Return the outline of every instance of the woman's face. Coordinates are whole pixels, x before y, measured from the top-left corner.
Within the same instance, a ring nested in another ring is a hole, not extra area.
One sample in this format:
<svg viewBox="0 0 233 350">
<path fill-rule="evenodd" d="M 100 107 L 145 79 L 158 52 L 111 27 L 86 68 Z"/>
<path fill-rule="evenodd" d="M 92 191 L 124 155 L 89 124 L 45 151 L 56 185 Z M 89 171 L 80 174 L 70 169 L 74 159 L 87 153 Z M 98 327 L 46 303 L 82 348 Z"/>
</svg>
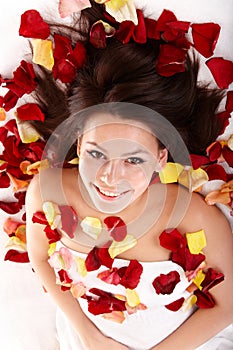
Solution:
<svg viewBox="0 0 233 350">
<path fill-rule="evenodd" d="M 167 149 L 159 149 L 157 140 L 147 128 L 139 122 L 117 118 L 110 115 L 97 115 L 89 120 L 86 124 L 84 133 L 79 139 L 78 147 L 79 163 L 79 172 L 81 179 L 81 183 L 87 191 L 92 203 L 97 210 L 106 213 L 116 213 L 120 212 L 126 208 L 136 200 L 140 198 L 148 188 L 150 182 L 154 171 L 158 171 L 165 165 L 167 157 Z"/>
</svg>

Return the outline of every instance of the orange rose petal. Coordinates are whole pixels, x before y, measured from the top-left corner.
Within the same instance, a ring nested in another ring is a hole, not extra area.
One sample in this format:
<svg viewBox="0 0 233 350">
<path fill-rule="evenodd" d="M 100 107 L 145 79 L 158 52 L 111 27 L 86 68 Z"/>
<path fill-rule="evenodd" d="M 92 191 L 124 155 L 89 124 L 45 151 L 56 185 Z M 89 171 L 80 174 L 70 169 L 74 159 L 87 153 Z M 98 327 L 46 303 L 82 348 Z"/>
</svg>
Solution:
<svg viewBox="0 0 233 350">
<path fill-rule="evenodd" d="M 39 171 L 49 168 L 50 166 L 48 159 L 44 159 L 40 161 L 38 161 L 36 162 L 28 165 L 26 172 L 29 175 L 33 175 L 38 173 Z"/>
<path fill-rule="evenodd" d="M 121 311 L 111 311 L 113 312 L 107 313 L 102 314 L 102 317 L 105 319 L 116 322 L 122 324 L 125 319 L 124 313 Z"/>
<path fill-rule="evenodd" d="M 27 181 L 21 180 L 18 179 L 9 173 L 6 174 L 9 176 L 9 177 L 13 185 L 13 192 L 16 192 L 23 189 L 27 187 L 29 183 Z"/>
<path fill-rule="evenodd" d="M 15 236 L 19 238 L 22 242 L 26 243 L 26 226 L 27 225 L 23 224 L 19 226 L 18 226 L 15 233 Z"/>
<path fill-rule="evenodd" d="M 229 204 L 231 200 L 229 192 L 221 192 L 220 190 L 216 190 L 211 192 L 206 195 L 205 200 L 208 205 L 213 205 L 217 203 L 225 204 L 225 205 Z"/>
<path fill-rule="evenodd" d="M 4 121 L 6 119 L 6 115 L 5 111 L 1 106 L 0 109 L 0 121 Z"/>
<path fill-rule="evenodd" d="M 230 180 L 230 181 L 222 185 L 220 190 L 223 194 L 225 192 L 229 192 L 233 191 L 233 180 Z"/>
<path fill-rule="evenodd" d="M 7 218 L 4 223 L 3 228 L 4 232 L 8 234 L 9 236 L 13 234 L 15 234 L 15 232 L 17 228 L 17 227 L 21 225 L 21 222 L 19 222 L 10 218 Z"/>
</svg>

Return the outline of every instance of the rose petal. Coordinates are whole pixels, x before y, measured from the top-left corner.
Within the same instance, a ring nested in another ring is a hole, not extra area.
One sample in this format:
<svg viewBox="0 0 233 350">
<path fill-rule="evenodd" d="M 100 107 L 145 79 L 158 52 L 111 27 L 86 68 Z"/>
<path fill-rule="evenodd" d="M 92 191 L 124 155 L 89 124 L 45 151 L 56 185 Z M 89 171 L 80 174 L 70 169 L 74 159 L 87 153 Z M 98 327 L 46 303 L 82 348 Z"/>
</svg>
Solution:
<svg viewBox="0 0 233 350">
<path fill-rule="evenodd" d="M 54 203 L 49 201 L 45 201 L 42 206 L 43 210 L 44 213 L 48 223 L 51 227 L 52 229 L 56 228 L 59 221 L 60 221 L 61 215 L 60 209 L 58 205 Z M 57 217 L 59 217 L 59 220 L 57 220 Z"/>
<path fill-rule="evenodd" d="M 116 322 L 121 324 L 125 319 L 124 312 L 120 311 L 113 311 L 109 313 L 106 313 L 102 314 L 102 317 L 105 319 Z"/>
<path fill-rule="evenodd" d="M 175 311 L 174 312 L 179 310 L 182 306 L 185 299 L 183 297 L 167 305 L 165 305 L 166 308 L 171 311 Z"/>
<path fill-rule="evenodd" d="M 135 307 L 139 305 L 140 303 L 140 299 L 138 294 L 135 289 L 132 289 L 126 288 L 126 296 L 127 304 L 131 307 Z"/>
<path fill-rule="evenodd" d="M 53 67 L 53 74 L 55 79 L 57 79 L 61 80 L 62 83 L 70 83 L 75 79 L 77 72 L 77 70 L 73 63 L 71 62 L 67 59 L 61 59 L 57 61 L 56 61 Z"/>
<path fill-rule="evenodd" d="M 15 233 L 17 229 L 21 224 L 21 222 L 14 220 L 10 217 L 6 219 L 4 223 L 3 228 L 4 232 L 8 234 L 10 236 L 14 234 L 15 234 Z"/>
<path fill-rule="evenodd" d="M 209 180 L 207 173 L 202 169 L 200 168 L 194 170 L 191 166 L 188 170 L 184 169 L 180 175 L 179 175 L 178 179 L 178 183 L 179 183 L 188 188 L 190 192 L 196 191 L 204 184 Z"/>
<path fill-rule="evenodd" d="M 227 181 L 227 176 L 226 172 L 222 166 L 218 164 L 211 164 L 204 170 L 207 172 L 209 179 L 209 181 L 218 179 L 220 180 Z"/>
<path fill-rule="evenodd" d="M 58 8 L 59 14 L 61 18 L 64 18 L 71 15 L 76 12 L 80 12 L 82 10 L 86 8 L 91 7 L 91 4 L 89 0 L 59 0 L 59 6 Z"/>
<path fill-rule="evenodd" d="M 209 268 L 206 273 L 203 281 L 201 284 L 201 285 L 203 288 L 203 290 L 201 291 L 205 292 L 207 291 L 216 285 L 224 280 L 224 276 L 222 273 L 218 272 L 215 270 L 211 268 Z"/>
<path fill-rule="evenodd" d="M 0 172 L 0 188 L 8 188 L 10 185 L 10 179 L 6 172 Z"/>
<path fill-rule="evenodd" d="M 137 15 L 136 8 L 134 4 L 133 0 L 126 0 L 122 1 L 116 0 L 105 1 L 105 7 L 107 12 L 113 17 L 114 17 L 117 22 L 121 22 L 126 21 L 126 20 L 131 21 L 136 25 L 138 24 L 138 20 Z M 95 2 L 100 3 L 102 3 L 102 0 L 98 1 L 99 0 L 95 0 Z"/>
<path fill-rule="evenodd" d="M 168 162 L 164 168 L 159 172 L 159 175 L 161 183 L 172 183 L 177 182 L 177 180 L 184 168 L 184 166 L 178 163 L 174 163 Z"/>
<path fill-rule="evenodd" d="M 222 153 L 223 157 L 230 167 L 233 167 L 233 152 L 228 146 L 224 146 L 222 149 Z"/>
<path fill-rule="evenodd" d="M 4 109 L 5 108 L 0 107 L 0 121 L 4 121 L 6 118 L 6 113 Z"/>
<path fill-rule="evenodd" d="M 231 112 L 233 112 L 233 89 L 232 91 L 228 91 L 227 93 L 226 108 L 225 106 L 226 110 L 226 111 Z"/>
<path fill-rule="evenodd" d="M 226 90 L 233 81 L 233 62 L 229 60 L 227 60 L 221 57 L 214 57 L 205 62 L 207 66 L 210 70 L 213 76 L 218 87 Z"/>
<path fill-rule="evenodd" d="M 49 70 L 52 70 L 54 64 L 53 51 L 52 42 L 51 40 L 33 39 L 31 40 L 33 51 L 33 60 L 32 58 L 33 63 L 38 64 L 44 67 Z"/>
<path fill-rule="evenodd" d="M 187 243 L 191 254 L 199 254 L 206 245 L 206 239 L 205 234 L 203 230 L 201 230 L 194 232 L 190 233 L 186 233 Z"/>
<path fill-rule="evenodd" d="M 137 242 L 136 238 L 132 235 L 130 235 L 128 234 L 125 238 L 125 239 L 120 242 L 114 241 L 111 244 L 111 245 L 108 250 L 111 257 L 111 258 L 115 258 L 116 256 L 129 249 L 133 247 L 137 244 Z"/>
<path fill-rule="evenodd" d="M 91 217 L 86 217 L 81 221 L 80 225 L 83 231 L 84 232 L 90 236 L 91 238 L 96 239 L 98 238 L 102 231 L 102 225 L 101 221 L 97 218 Z"/>
<path fill-rule="evenodd" d="M 104 26 L 102 21 L 98 21 L 92 25 L 90 32 L 90 42 L 95 48 L 102 49 L 106 48 L 106 35 Z"/>
<path fill-rule="evenodd" d="M 197 298 L 196 305 L 200 308 L 211 308 L 215 306 L 215 302 L 213 297 L 212 296 L 209 292 L 204 293 L 198 289 L 193 293 L 195 294 Z"/>
<path fill-rule="evenodd" d="M 215 205 L 217 203 L 225 204 L 226 205 L 230 203 L 231 201 L 230 193 L 228 192 L 222 192 L 219 190 L 215 190 L 210 192 L 206 195 L 205 200 L 208 205 Z"/>
<path fill-rule="evenodd" d="M 85 263 L 85 260 L 79 257 L 74 257 L 74 259 L 76 263 L 78 274 L 83 277 L 85 277 L 87 275 L 87 271 Z"/>
<path fill-rule="evenodd" d="M 13 249 L 10 249 L 5 256 L 4 260 L 6 261 L 8 260 L 14 262 L 23 263 L 27 263 L 29 262 L 28 253 L 26 252 L 19 252 Z"/>
<path fill-rule="evenodd" d="M 125 238 L 127 234 L 127 228 L 124 222 L 120 217 L 114 216 L 109 216 L 111 217 L 106 217 L 104 220 L 105 225 L 106 225 L 111 237 L 116 241 L 119 242 L 125 239 Z"/>
<path fill-rule="evenodd" d="M 136 288 L 140 280 L 141 275 L 143 271 L 143 268 L 141 264 L 136 260 L 130 260 L 130 262 L 126 269 L 125 270 L 120 282 L 120 284 L 124 286 L 125 288 L 134 289 Z"/>
<path fill-rule="evenodd" d="M 21 141 L 24 143 L 30 143 L 35 142 L 40 139 L 40 135 L 30 124 L 30 123 L 20 121 L 17 117 L 17 115 L 15 115 L 16 120 L 20 137 Z"/>
<path fill-rule="evenodd" d="M 38 11 L 34 10 L 26 10 L 21 16 L 21 21 L 19 31 L 19 35 L 29 38 L 33 38 L 46 39 L 50 34 L 50 30 L 49 26 L 43 19 Z"/>
<path fill-rule="evenodd" d="M 84 282 L 78 282 L 74 284 L 73 283 L 70 290 L 73 296 L 73 297 L 77 299 L 85 294 L 86 290 L 86 288 L 84 284 L 82 283 Z"/>
<path fill-rule="evenodd" d="M 180 281 L 180 276 L 178 272 L 176 271 L 172 271 L 167 274 L 161 274 L 153 280 L 152 284 L 157 294 L 171 294 L 173 291 L 175 287 Z"/>
<path fill-rule="evenodd" d="M 166 230 L 161 233 L 159 237 L 160 243 L 161 246 L 174 252 L 178 250 L 181 248 L 186 246 L 186 241 L 184 237 L 182 235 L 177 229 L 172 229 L 174 230 Z"/>
<path fill-rule="evenodd" d="M 106 270 L 101 272 L 97 275 L 97 277 L 106 283 L 117 285 L 119 284 L 121 279 L 118 273 L 118 269 L 117 268 L 113 268 L 113 269 Z"/>
<path fill-rule="evenodd" d="M 192 35 L 195 49 L 199 52 L 205 57 L 207 58 L 213 55 L 216 44 L 219 37 L 220 32 L 221 28 L 218 24 L 214 23 L 207 23 L 197 24 L 195 23 L 191 25 L 192 29 Z"/>
<path fill-rule="evenodd" d="M 60 206 L 59 204 L 58 208 L 61 215 L 62 230 L 68 235 L 71 239 L 74 238 L 74 234 L 78 224 L 78 217 L 76 214 L 76 213 L 72 207 L 66 205 Z"/>
</svg>

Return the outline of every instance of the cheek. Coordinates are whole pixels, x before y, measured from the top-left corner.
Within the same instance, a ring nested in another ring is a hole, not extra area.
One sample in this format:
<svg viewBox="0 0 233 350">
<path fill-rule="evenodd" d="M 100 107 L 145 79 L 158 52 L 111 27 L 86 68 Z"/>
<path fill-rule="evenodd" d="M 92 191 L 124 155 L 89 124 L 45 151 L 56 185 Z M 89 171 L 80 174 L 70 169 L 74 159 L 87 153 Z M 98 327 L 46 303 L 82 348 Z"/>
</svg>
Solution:
<svg viewBox="0 0 233 350">
<path fill-rule="evenodd" d="M 89 157 L 81 157 L 79 161 L 79 172 L 81 176 L 86 178 L 87 179 L 95 179 L 98 173 L 100 166 L 101 165 L 97 164 L 96 160 L 92 159 Z"/>
</svg>

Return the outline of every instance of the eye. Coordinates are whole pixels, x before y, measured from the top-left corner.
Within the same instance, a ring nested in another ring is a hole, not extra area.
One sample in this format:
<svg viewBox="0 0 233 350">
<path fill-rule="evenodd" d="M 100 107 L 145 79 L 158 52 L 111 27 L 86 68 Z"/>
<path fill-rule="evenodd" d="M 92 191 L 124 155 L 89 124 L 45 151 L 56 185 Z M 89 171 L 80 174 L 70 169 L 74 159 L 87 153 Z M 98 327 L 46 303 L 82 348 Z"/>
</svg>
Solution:
<svg viewBox="0 0 233 350">
<path fill-rule="evenodd" d="M 90 150 L 92 151 L 87 151 L 88 154 L 92 157 L 96 159 L 105 159 L 105 155 L 101 152 L 96 150 Z"/>
<path fill-rule="evenodd" d="M 144 163 L 145 162 L 142 158 L 136 157 L 131 157 L 126 160 L 127 163 L 135 165 Z"/>
</svg>

